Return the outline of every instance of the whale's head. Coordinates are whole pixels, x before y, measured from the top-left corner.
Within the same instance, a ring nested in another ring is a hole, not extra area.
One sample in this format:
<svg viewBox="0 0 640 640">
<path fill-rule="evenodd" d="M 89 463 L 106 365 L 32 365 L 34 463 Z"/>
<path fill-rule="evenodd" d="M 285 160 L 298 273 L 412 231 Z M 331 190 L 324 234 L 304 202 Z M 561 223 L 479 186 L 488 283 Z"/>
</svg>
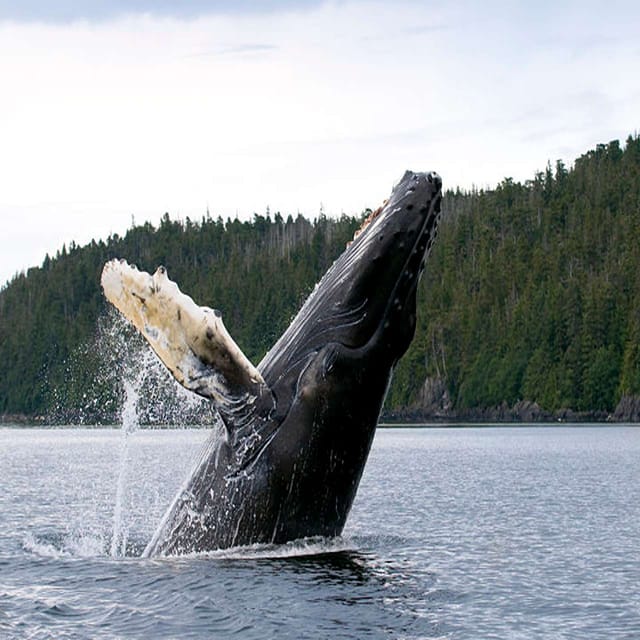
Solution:
<svg viewBox="0 0 640 640">
<path fill-rule="evenodd" d="M 352 242 L 324 276 L 290 326 L 258 368 L 267 372 L 277 364 L 279 369 L 287 362 L 292 364 L 303 360 L 308 353 L 319 350 L 328 343 L 336 343 L 347 349 L 369 354 L 388 366 L 392 366 L 406 351 L 414 335 L 416 320 L 416 289 L 427 256 L 435 237 L 441 208 L 441 179 L 435 172 L 417 173 L 407 171 L 395 187 L 388 201 L 368 217 Z"/>
</svg>

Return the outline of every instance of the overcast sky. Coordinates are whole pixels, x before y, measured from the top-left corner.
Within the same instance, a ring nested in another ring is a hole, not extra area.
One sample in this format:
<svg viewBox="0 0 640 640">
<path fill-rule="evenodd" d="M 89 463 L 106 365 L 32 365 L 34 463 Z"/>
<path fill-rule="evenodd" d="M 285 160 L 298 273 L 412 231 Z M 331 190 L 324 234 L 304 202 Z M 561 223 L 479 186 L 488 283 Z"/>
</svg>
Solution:
<svg viewBox="0 0 640 640">
<path fill-rule="evenodd" d="M 132 220 L 157 222 L 165 210 L 173 217 L 200 219 L 209 207 L 212 215 L 247 217 L 267 209 L 316 216 L 322 205 L 328 216 L 377 206 L 406 169 L 439 171 L 447 187 L 495 186 L 506 175 L 524 181 L 560 157 L 568 164 L 594 145 L 640 131 L 640 5 L 637 1 L 575 2 L 286 1 L 196 1 L 106 0 L 82 3 L 77 0 L 0 2 L 0 284 L 73 240 L 78 244 L 126 231 Z"/>
</svg>

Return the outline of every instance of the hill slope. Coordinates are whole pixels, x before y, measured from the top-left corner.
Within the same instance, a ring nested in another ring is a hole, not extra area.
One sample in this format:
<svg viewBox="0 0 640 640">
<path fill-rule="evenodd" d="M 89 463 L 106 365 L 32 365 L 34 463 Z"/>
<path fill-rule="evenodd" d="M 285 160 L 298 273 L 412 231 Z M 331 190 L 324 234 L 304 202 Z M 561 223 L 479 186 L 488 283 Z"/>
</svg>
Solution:
<svg viewBox="0 0 640 640">
<path fill-rule="evenodd" d="M 284 219 L 278 214 L 273 218 L 256 215 L 251 222 L 204 219 L 197 223 L 171 221 L 166 214 L 157 230 L 148 224 L 130 229 L 124 237 L 113 236 L 108 241 L 63 250 L 53 259 L 46 257 L 42 265 L 16 277 L 0 294 L 0 357 L 6 365 L 0 380 L 0 414 L 44 415 L 56 420 L 112 420 L 118 403 L 113 399 L 123 391 L 104 368 L 121 366 L 100 344 L 113 329 L 106 326 L 109 308 L 98 284 L 104 262 L 114 257 L 123 258 L 152 273 L 160 263 L 166 266 L 172 279 L 198 302 L 221 310 L 227 327 L 250 359 L 257 362 L 280 335 L 315 283 L 352 236 L 360 220 L 345 216 L 336 221 L 321 217 L 314 224 L 302 217 Z M 99 402 L 92 404 L 90 395 L 99 396 Z"/>
<path fill-rule="evenodd" d="M 532 417 L 548 414 L 565 415 L 567 411 L 612 413 L 618 406 L 619 417 L 638 417 L 640 378 L 640 137 L 629 137 L 624 148 L 615 141 L 584 154 L 569 171 L 561 161 L 522 185 L 506 178 L 495 190 L 446 193 L 441 232 L 420 287 L 417 336 L 398 368 L 386 403 L 387 411 L 423 417 L 434 415 L 509 416 L 508 407 L 534 407 Z M 0 357 L 5 364 L 0 381 L 0 414 L 50 415 L 55 405 L 60 419 L 113 420 L 121 391 L 99 374 L 102 366 L 117 367 L 116 360 L 101 363 L 99 349 L 90 347 L 107 308 L 99 288 L 99 275 L 105 260 L 120 256 L 152 272 L 160 263 L 194 300 L 220 309 L 233 336 L 254 362 L 259 360 L 288 323 L 316 281 L 338 255 L 360 222 L 358 217 L 322 218 L 312 223 L 303 218 L 276 217 L 256 215 L 251 222 L 212 220 L 174 222 L 166 216 L 157 230 L 149 224 L 132 228 L 126 235 L 80 248 L 73 246 L 14 279 L 0 294 Z"/>
<path fill-rule="evenodd" d="M 417 337 L 403 363 L 389 401 L 394 408 L 412 406 L 430 412 L 448 404 L 463 414 L 492 407 L 510 406 L 527 401 L 537 403 L 542 409 L 562 415 L 562 409 L 585 412 L 612 412 L 623 398 L 640 394 L 640 137 L 629 137 L 624 148 L 616 141 L 598 147 L 577 159 L 571 171 L 561 162 L 522 185 L 507 178 L 493 191 L 449 194 L 447 200 L 448 216 L 424 279 Z M 421 390 L 417 387 L 428 377 L 429 383 Z"/>
</svg>

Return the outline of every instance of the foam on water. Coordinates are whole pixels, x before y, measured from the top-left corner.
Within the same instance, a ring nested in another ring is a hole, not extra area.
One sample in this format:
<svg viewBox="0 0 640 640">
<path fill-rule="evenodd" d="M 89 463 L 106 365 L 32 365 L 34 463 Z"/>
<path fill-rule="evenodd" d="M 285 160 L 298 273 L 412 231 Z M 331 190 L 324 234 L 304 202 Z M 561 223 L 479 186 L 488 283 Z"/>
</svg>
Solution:
<svg viewBox="0 0 640 640">
<path fill-rule="evenodd" d="M 176 556 L 157 557 L 150 559 L 136 558 L 143 562 L 158 562 L 182 560 L 189 561 L 200 559 L 221 560 L 249 560 L 301 558 L 348 552 L 357 552 L 357 540 L 340 537 L 336 538 L 313 537 L 296 540 L 281 544 L 257 544 Z M 131 546 L 117 546 L 115 554 L 113 541 L 115 537 L 110 542 L 102 536 L 88 533 L 71 534 L 58 538 L 37 537 L 30 533 L 25 536 L 22 545 L 24 550 L 37 556 L 51 558 L 111 558 L 115 560 L 127 557 L 128 561 L 136 559 L 127 554 Z M 117 541 L 125 542 L 126 533 L 118 535 Z"/>
<path fill-rule="evenodd" d="M 40 557 L 54 558 L 75 557 L 81 558 L 102 557 L 106 556 L 106 541 L 103 536 L 87 534 L 66 536 L 59 540 L 51 541 L 36 537 L 32 533 L 28 533 L 21 544 L 24 550 Z"/>
<path fill-rule="evenodd" d="M 256 544 L 198 553 L 176 556 L 172 558 L 196 558 L 200 557 L 213 559 L 238 560 L 277 559 L 316 556 L 355 550 L 354 542 L 341 537 L 335 538 L 314 537 L 300 539 L 281 544 Z"/>
</svg>

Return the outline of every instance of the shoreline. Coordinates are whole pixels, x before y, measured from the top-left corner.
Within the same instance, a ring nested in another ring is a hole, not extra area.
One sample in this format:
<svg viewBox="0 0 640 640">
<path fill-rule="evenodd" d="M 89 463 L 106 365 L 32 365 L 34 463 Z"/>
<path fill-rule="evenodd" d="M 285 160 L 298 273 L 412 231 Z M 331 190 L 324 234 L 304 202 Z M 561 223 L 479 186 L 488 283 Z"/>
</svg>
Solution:
<svg viewBox="0 0 640 640">
<path fill-rule="evenodd" d="M 563 427 L 614 427 L 619 426 L 640 427 L 640 421 L 608 420 L 545 420 L 531 421 L 519 420 L 515 421 L 452 419 L 424 420 L 394 420 L 382 419 L 377 425 L 377 429 L 455 429 L 478 428 L 515 428 L 519 427 L 528 428 L 534 427 L 544 429 Z M 32 429 L 55 430 L 73 429 L 96 430 L 118 430 L 122 428 L 121 423 L 98 423 L 94 424 L 84 423 L 49 423 L 45 421 L 37 422 L 27 420 L 13 421 L 6 421 L 0 418 L 0 429 Z M 136 431 L 162 431 L 212 429 L 212 424 L 141 424 Z"/>
<path fill-rule="evenodd" d="M 583 424 L 640 424 L 640 396 L 623 396 L 613 411 L 592 410 L 588 411 L 577 411 L 566 408 L 555 411 L 549 411 L 542 408 L 535 402 L 525 400 L 510 406 L 505 403 L 498 406 L 458 410 L 445 406 L 426 405 L 398 410 L 383 410 L 380 415 L 378 425 L 387 428 L 399 426 L 450 425 L 499 425 L 538 424 L 542 425 Z M 88 415 L 80 412 L 70 412 L 63 415 L 0 414 L 0 426 L 8 427 L 67 426 L 108 427 L 120 425 L 119 414 Z M 173 428 L 165 424 L 153 422 L 143 422 L 139 427 Z M 211 426 L 211 415 L 208 420 L 193 425 L 206 428 Z"/>
</svg>

